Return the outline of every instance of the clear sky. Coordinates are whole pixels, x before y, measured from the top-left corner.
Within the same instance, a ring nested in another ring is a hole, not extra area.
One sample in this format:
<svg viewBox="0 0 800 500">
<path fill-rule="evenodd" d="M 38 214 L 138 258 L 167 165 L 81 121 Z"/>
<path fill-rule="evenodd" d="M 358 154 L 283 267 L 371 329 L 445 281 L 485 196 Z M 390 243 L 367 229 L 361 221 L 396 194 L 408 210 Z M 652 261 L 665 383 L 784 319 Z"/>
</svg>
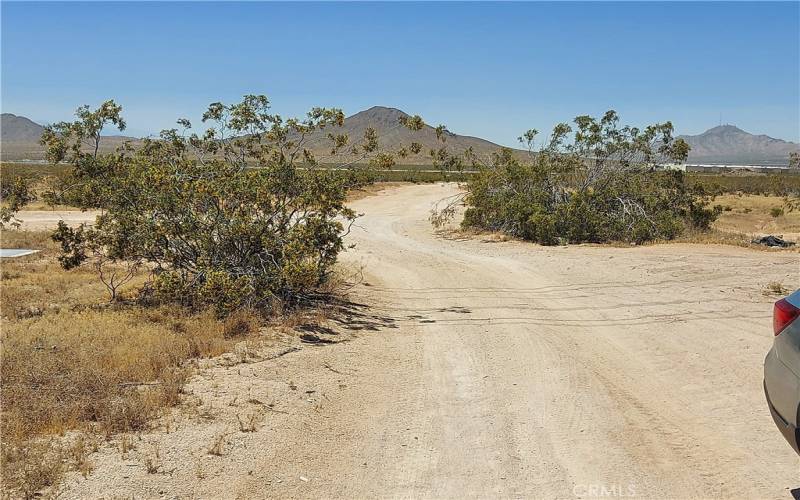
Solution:
<svg viewBox="0 0 800 500">
<path fill-rule="evenodd" d="M 522 131 L 533 127 L 542 131 L 580 114 L 600 114 L 611 107 L 621 114 L 623 122 L 638 125 L 671 119 L 679 133 L 697 134 L 721 122 L 735 124 L 749 132 L 800 141 L 800 3 L 164 3 L 2 3 L 2 111 L 27 116 L 41 123 L 69 119 L 75 107 L 113 98 L 123 106 L 131 135 L 145 135 L 172 126 L 179 116 L 196 120 L 210 101 L 233 102 L 244 93 L 267 93 L 277 113 L 298 116 L 314 106 L 341 107 L 348 115 L 377 104 L 396 107 L 462 134 L 474 135 L 512 146 Z"/>
</svg>

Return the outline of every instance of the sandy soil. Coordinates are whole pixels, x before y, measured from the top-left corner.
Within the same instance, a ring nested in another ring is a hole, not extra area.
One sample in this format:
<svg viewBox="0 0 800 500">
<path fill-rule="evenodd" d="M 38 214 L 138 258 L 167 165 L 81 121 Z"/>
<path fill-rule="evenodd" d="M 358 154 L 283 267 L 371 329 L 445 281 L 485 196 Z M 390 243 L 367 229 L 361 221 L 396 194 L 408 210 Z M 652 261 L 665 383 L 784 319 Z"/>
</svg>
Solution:
<svg viewBox="0 0 800 500">
<path fill-rule="evenodd" d="M 199 371 L 187 389 L 186 404 L 163 422 L 158 430 L 126 441 L 135 448 L 122 454 L 120 438 L 91 456 L 96 470 L 86 478 L 72 474 L 62 494 L 62 498 L 111 497 L 229 498 L 516 497 L 556 498 L 631 496 L 646 498 L 791 498 L 790 490 L 800 487 L 800 462 L 773 426 L 761 389 L 763 358 L 771 343 L 771 298 L 762 294 L 763 285 L 776 280 L 791 288 L 800 287 L 800 261 L 796 253 L 758 252 L 735 247 L 684 245 L 613 248 L 590 246 L 548 247 L 480 238 L 459 239 L 434 234 L 426 218 L 433 202 L 456 191 L 452 184 L 396 187 L 353 203 L 364 216 L 350 238 L 358 246 L 344 258 L 351 265 L 363 265 L 365 280 L 327 330 L 315 331 L 321 338 L 345 341 L 323 345 L 277 345 L 275 353 L 302 347 L 275 359 L 253 358 L 242 364 L 231 356 Z M 256 432 L 243 432 L 236 416 L 246 424 L 255 414 Z"/>
</svg>

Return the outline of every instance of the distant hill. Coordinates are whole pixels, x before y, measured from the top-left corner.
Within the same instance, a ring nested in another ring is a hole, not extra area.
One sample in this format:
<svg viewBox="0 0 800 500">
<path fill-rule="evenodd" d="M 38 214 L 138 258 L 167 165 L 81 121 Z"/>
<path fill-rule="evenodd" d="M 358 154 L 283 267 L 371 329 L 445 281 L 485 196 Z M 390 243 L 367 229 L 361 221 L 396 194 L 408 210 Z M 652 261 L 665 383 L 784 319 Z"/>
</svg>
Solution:
<svg viewBox="0 0 800 500">
<path fill-rule="evenodd" d="M 307 138 L 306 146 L 322 162 L 330 155 L 331 144 L 327 137 L 327 133 L 348 134 L 351 144 L 359 144 L 368 126 L 374 128 L 378 135 L 380 148 L 388 151 L 395 150 L 401 145 L 408 147 L 413 141 L 422 144 L 423 148 L 419 154 L 397 160 L 400 164 L 430 164 L 429 150 L 443 145 L 436 137 L 434 128 L 427 125 L 421 131 L 411 131 L 399 123 L 400 118 L 410 116 L 399 109 L 380 106 L 375 106 L 346 118 L 342 127 L 329 128 L 319 131 Z M 8 114 L 2 114 L 2 142 L 0 142 L 0 158 L 6 161 L 28 159 L 36 160 L 44 157 L 43 148 L 38 143 L 43 127 L 24 117 Z M 477 155 L 488 155 L 501 147 L 489 141 L 475 137 L 459 135 L 446 131 L 446 145 L 452 152 L 462 152 L 471 146 Z M 133 138 L 117 136 L 105 137 L 100 148 L 105 151 L 111 150 L 125 140 L 137 140 Z M 336 160 L 347 159 L 347 155 L 339 155 Z"/>
<path fill-rule="evenodd" d="M 35 143 L 39 140 L 44 129 L 43 127 L 27 118 L 8 113 L 4 113 L 0 115 L 0 140 L 5 143 L 6 141 L 11 142 Z"/>
<path fill-rule="evenodd" d="M 408 147 L 413 142 L 420 143 L 423 147 L 420 153 L 402 159 L 398 159 L 398 163 L 409 164 L 431 164 L 429 150 L 441 148 L 443 144 L 436 137 L 435 129 L 427 124 L 421 131 L 413 131 L 400 124 L 400 118 L 410 116 L 397 108 L 375 106 L 346 118 L 342 127 L 327 128 L 312 135 L 308 140 L 308 147 L 322 162 L 330 153 L 331 144 L 327 137 L 328 133 L 349 135 L 350 144 L 359 144 L 367 127 L 373 127 L 378 135 L 380 148 L 388 151 L 395 150 L 401 145 Z M 446 130 L 445 134 L 446 140 L 444 144 L 451 152 L 461 153 L 471 147 L 478 156 L 488 155 L 500 149 L 499 145 L 480 138 L 456 134 Z"/>
<path fill-rule="evenodd" d="M 9 113 L 1 113 L 0 118 L 0 160 L 9 161 L 28 159 L 33 160 L 40 160 L 44 158 L 44 149 L 39 143 L 44 127 L 23 116 L 19 116 Z M 105 136 L 101 142 L 101 151 L 107 152 L 115 149 L 125 141 L 138 141 L 134 138 L 123 136 Z"/>
<path fill-rule="evenodd" d="M 330 154 L 331 143 L 327 138 L 328 133 L 349 135 L 351 144 L 358 144 L 367 128 L 372 126 L 378 134 L 380 148 L 387 151 L 396 150 L 400 145 L 409 146 L 413 141 L 423 145 L 421 153 L 397 160 L 401 164 L 430 164 L 429 150 L 441 147 L 441 142 L 437 140 L 434 128 L 427 125 L 420 131 L 411 131 L 399 123 L 400 118 L 410 116 L 399 109 L 381 106 L 375 106 L 345 118 L 343 126 L 319 131 L 309 137 L 306 146 L 323 163 Z M 722 125 L 708 130 L 702 134 L 678 136 L 690 143 L 689 162 L 701 163 L 787 165 L 790 151 L 800 151 L 800 145 L 764 135 L 753 135 L 732 125 Z M 44 128 L 27 118 L 4 112 L 0 124 L 0 159 L 8 161 L 26 159 L 38 160 L 44 157 L 43 147 L 37 143 Z M 452 152 L 460 153 L 471 147 L 478 156 L 486 156 L 500 149 L 499 145 L 477 137 L 461 135 L 445 131 L 446 147 Z M 124 141 L 139 141 L 133 137 L 108 136 L 101 142 L 101 151 L 112 151 Z M 520 150 L 515 150 L 520 157 L 527 154 Z"/>
<path fill-rule="evenodd" d="M 800 144 L 777 139 L 764 135 L 753 135 L 732 125 L 722 125 L 710 129 L 698 135 L 685 135 L 679 136 L 688 142 L 691 147 L 689 162 L 706 163 L 737 164 L 774 164 L 787 165 L 790 151 L 800 151 Z"/>
<path fill-rule="evenodd" d="M 43 158 L 43 148 L 38 143 L 44 128 L 40 125 L 25 117 L 3 112 L 0 116 L 0 160 L 40 159 Z"/>
</svg>

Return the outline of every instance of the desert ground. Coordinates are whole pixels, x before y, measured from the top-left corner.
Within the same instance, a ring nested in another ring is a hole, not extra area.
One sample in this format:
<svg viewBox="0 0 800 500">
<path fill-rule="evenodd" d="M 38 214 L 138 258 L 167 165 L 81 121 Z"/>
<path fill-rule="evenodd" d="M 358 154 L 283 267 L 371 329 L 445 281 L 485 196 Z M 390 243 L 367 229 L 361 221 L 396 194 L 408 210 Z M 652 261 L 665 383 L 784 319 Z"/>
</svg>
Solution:
<svg viewBox="0 0 800 500">
<path fill-rule="evenodd" d="M 643 498 L 789 498 L 800 485 L 800 462 L 772 423 L 762 392 L 762 360 L 771 343 L 772 297 L 763 292 L 774 281 L 792 289 L 800 287 L 800 254 L 716 245 L 667 244 L 636 247 L 591 246 L 545 247 L 488 236 L 434 231 L 427 219 L 433 203 L 458 191 L 452 184 L 394 186 L 352 203 L 362 216 L 348 238 L 355 245 L 342 259 L 349 269 L 363 269 L 363 278 L 327 326 L 315 327 L 316 344 L 282 341 L 256 355 L 228 356 L 203 364 L 185 390 L 185 401 L 148 434 L 117 437 L 90 457 L 95 469 L 87 478 L 72 472 L 60 490 L 60 498 L 373 498 L 419 497 L 437 498 L 637 496 Z M 46 215 L 30 222 L 46 227 Z"/>
</svg>

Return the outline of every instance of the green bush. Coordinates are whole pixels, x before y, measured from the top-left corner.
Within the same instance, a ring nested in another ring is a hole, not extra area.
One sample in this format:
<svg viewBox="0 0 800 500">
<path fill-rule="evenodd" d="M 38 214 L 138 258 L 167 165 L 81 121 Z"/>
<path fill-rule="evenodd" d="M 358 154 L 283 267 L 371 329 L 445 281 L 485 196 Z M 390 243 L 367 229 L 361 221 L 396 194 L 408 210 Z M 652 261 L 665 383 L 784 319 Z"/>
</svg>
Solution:
<svg viewBox="0 0 800 500">
<path fill-rule="evenodd" d="M 682 171 L 655 171 L 654 166 L 657 158 L 681 159 L 686 157 L 688 146 L 681 140 L 671 138 L 672 126 L 668 123 L 649 127 L 643 131 L 628 127 L 618 128 L 616 113 L 609 112 L 599 121 L 589 117 L 577 117 L 577 132 L 567 141 L 572 128 L 564 124 L 557 126 L 548 145 L 529 156 L 529 161 L 521 161 L 508 150 L 496 155 L 491 162 L 469 178 L 464 201 L 467 207 L 462 225 L 505 232 L 521 238 L 544 244 L 621 241 L 641 243 L 650 240 L 675 238 L 686 228 L 707 229 L 722 211 L 722 207 L 709 207 L 707 198 L 689 186 Z M 531 144 L 535 135 L 535 130 L 520 139 Z"/>
<path fill-rule="evenodd" d="M 269 308 L 273 302 L 296 303 L 313 296 L 328 279 L 339 252 L 343 249 L 342 236 L 357 215 L 344 204 L 349 189 L 371 181 L 374 176 L 365 168 L 323 169 L 302 146 L 307 135 L 343 123 L 342 111 L 314 108 L 305 120 L 285 120 L 268 112 L 269 104 L 264 96 L 248 96 L 236 105 L 211 104 L 203 119 L 213 125 L 202 135 L 193 134 L 188 121 L 179 120 L 185 131 L 165 130 L 159 139 L 147 140 L 138 149 L 123 148 L 111 155 L 85 151 L 85 144 L 99 142 L 103 124 L 111 123 L 124 128 L 119 109 L 111 100 L 94 112 L 81 107 L 78 122 L 58 124 L 45 130 L 43 141 L 48 146 L 48 157 L 57 162 L 67 159 L 73 166 L 67 183 L 78 188 L 63 194 L 80 207 L 104 209 L 92 228 L 71 229 L 61 224 L 54 238 L 62 244 L 62 264 L 69 269 L 91 259 L 102 273 L 104 262 L 125 262 L 152 269 L 152 278 L 141 294 L 143 299 L 159 302 L 178 302 L 190 307 L 214 307 L 221 316 L 240 308 Z M 378 154 L 375 132 L 369 129 L 362 142 L 348 151 L 366 156 Z M 335 136 L 337 144 L 348 144 L 341 136 Z"/>
<path fill-rule="evenodd" d="M 7 223 L 17 227 L 20 223 L 16 218 L 16 213 L 27 204 L 35 200 L 36 197 L 30 186 L 30 180 L 21 176 L 17 176 L 13 180 L 0 184 L 0 228 L 4 227 Z"/>
</svg>

